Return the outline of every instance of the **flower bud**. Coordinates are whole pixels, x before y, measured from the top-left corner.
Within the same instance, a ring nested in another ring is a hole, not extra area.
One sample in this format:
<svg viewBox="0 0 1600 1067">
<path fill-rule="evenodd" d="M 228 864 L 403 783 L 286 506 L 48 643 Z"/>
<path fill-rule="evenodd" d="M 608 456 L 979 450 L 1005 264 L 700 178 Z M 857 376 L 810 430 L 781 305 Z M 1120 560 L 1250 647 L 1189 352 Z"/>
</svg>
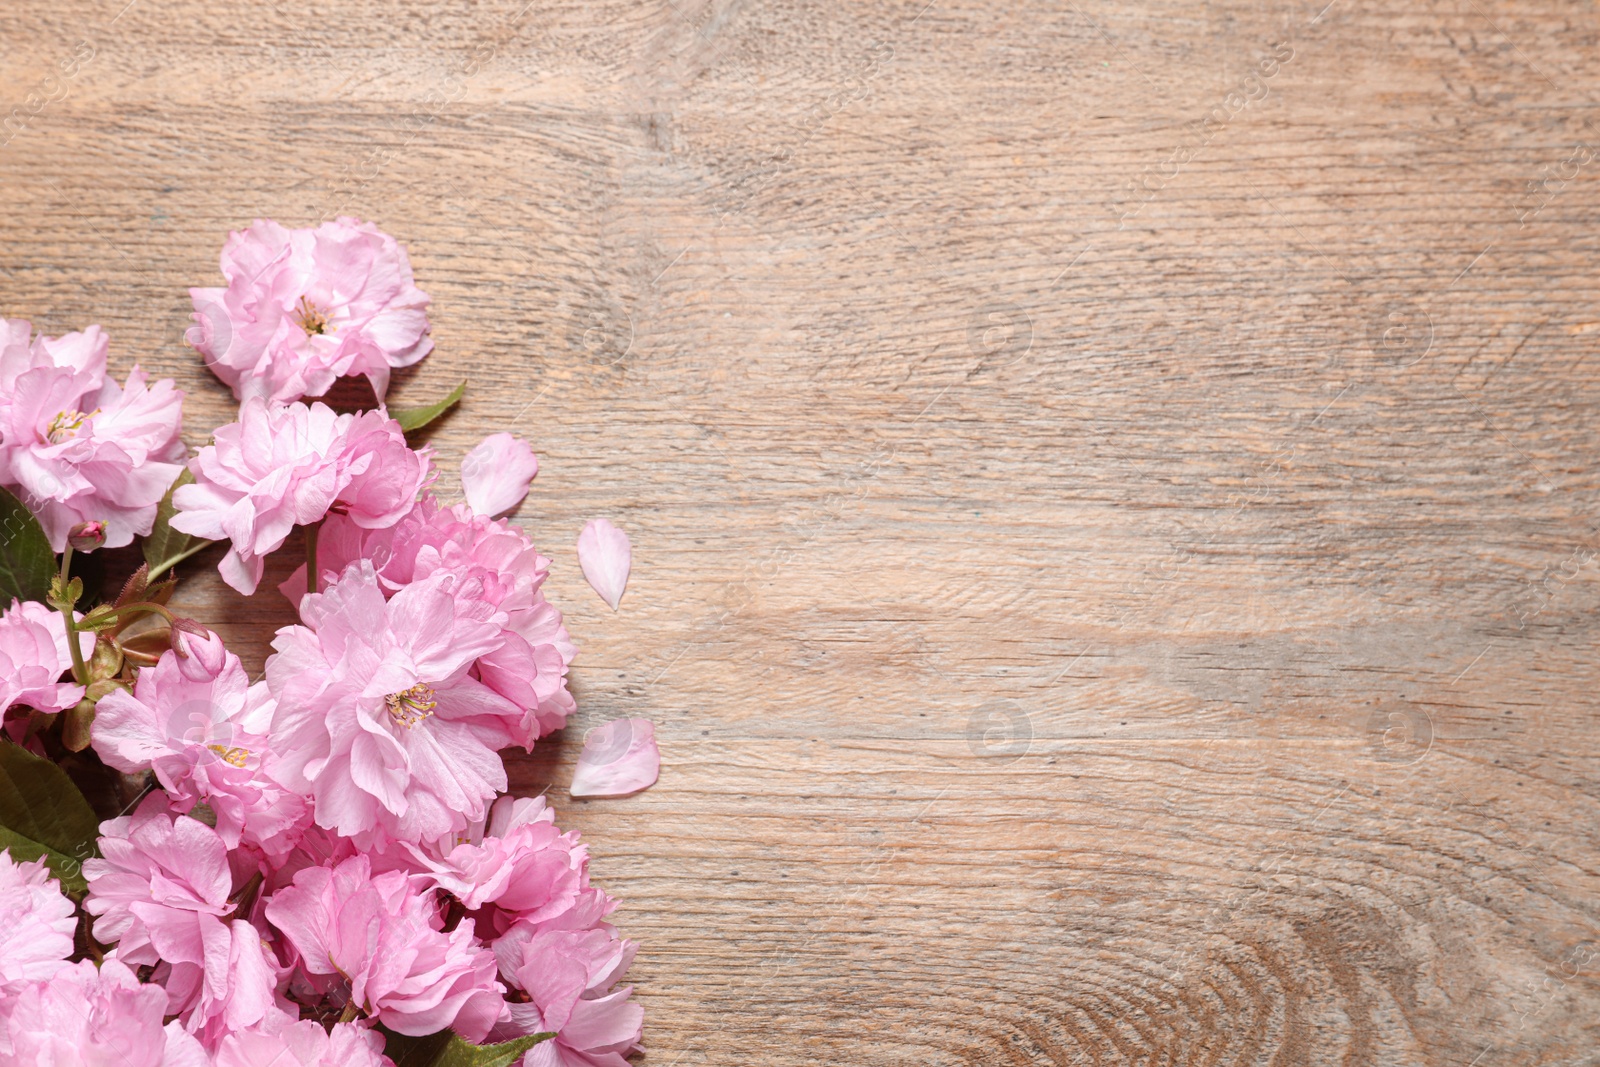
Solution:
<svg viewBox="0 0 1600 1067">
<path fill-rule="evenodd" d="M 179 639 L 178 634 L 187 634 L 199 638 L 204 642 L 212 641 L 213 635 L 206 627 L 194 620 L 179 616 L 171 620 L 171 647 L 181 660 L 189 658 L 190 651 L 185 642 Z M 216 647 L 220 649 L 220 639 Z"/>
<path fill-rule="evenodd" d="M 91 681 L 109 680 L 116 677 L 121 670 L 124 660 L 122 650 L 115 640 L 104 634 L 100 634 L 97 640 L 87 667 Z"/>
<path fill-rule="evenodd" d="M 98 519 L 79 523 L 71 527 L 68 533 L 68 543 L 75 552 L 87 552 L 95 550 L 105 543 L 107 533 L 106 524 Z"/>
</svg>

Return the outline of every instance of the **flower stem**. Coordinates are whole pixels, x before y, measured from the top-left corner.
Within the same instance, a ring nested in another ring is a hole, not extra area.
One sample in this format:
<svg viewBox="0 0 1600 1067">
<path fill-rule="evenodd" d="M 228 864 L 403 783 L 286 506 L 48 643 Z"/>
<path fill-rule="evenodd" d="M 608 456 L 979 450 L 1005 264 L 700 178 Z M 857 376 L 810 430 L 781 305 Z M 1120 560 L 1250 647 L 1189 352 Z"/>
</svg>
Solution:
<svg viewBox="0 0 1600 1067">
<path fill-rule="evenodd" d="M 143 612 L 160 614 L 168 621 L 169 625 L 175 625 L 177 621 L 172 612 L 163 605 L 153 602 L 146 601 L 127 604 L 95 617 L 100 620 L 120 617 L 126 613 Z"/>
<path fill-rule="evenodd" d="M 158 577 L 190 557 L 211 546 L 214 542 L 207 540 L 197 540 L 196 542 L 177 554 L 159 563 L 147 572 L 147 581 L 154 582 Z"/>
<path fill-rule="evenodd" d="M 234 897 L 234 909 L 230 914 L 230 918 L 248 918 L 249 914 L 255 903 L 263 882 L 263 875 L 258 870 Z"/>
<path fill-rule="evenodd" d="M 72 605 L 63 603 L 60 609 L 64 619 L 66 635 L 72 662 L 72 670 L 74 681 L 80 685 L 87 685 L 89 676 L 82 654 Z M 60 575 L 60 584 L 63 591 L 67 588 L 70 577 L 70 566 L 73 550 L 69 543 L 64 549 L 61 560 Z"/>
<path fill-rule="evenodd" d="M 315 523 L 305 526 L 306 564 L 306 588 L 309 593 L 319 593 L 318 538 L 320 523 Z"/>
</svg>

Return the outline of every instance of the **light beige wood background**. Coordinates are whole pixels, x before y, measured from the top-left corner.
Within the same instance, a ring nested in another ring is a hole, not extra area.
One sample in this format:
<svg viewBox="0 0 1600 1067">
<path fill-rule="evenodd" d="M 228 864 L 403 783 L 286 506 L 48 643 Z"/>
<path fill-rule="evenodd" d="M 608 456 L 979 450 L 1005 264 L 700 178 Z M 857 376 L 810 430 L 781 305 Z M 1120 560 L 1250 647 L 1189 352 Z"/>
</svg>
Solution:
<svg viewBox="0 0 1600 1067">
<path fill-rule="evenodd" d="M 230 399 L 183 344 L 190 285 L 216 285 L 223 236 L 259 214 L 302 226 L 343 210 L 403 238 L 432 304 L 437 353 L 395 387 L 395 403 L 427 402 L 470 375 L 468 400 L 433 436 L 452 493 L 458 459 L 482 433 L 510 428 L 532 439 L 544 466 L 521 517 L 555 561 L 550 588 L 581 646 L 576 724 L 513 773 L 593 842 L 593 876 L 626 900 L 616 921 L 637 939 L 649 1065 L 1594 1064 L 1600 1032 L 1596 611 L 1600 609 L 1596 229 L 1600 206 L 1596 5 L 1590 0 L 1046 3 L 487 0 L 484 4 L 13 0 L 0 9 L 4 109 L 22 109 L 0 154 L 0 311 L 57 332 L 103 322 L 119 370 L 137 361 L 186 387 L 190 440 L 230 417 Z M 584 729 L 624 714 L 656 721 L 665 764 L 659 786 L 633 799 L 578 803 L 563 792 Z M 200 557 L 180 598 L 258 664 L 287 604 L 227 592 Z M 573 543 L 584 521 L 603 514 L 632 535 L 635 576 L 616 615 L 581 582 Z M 63 82 L 45 78 L 84 41 L 94 56 Z"/>
</svg>

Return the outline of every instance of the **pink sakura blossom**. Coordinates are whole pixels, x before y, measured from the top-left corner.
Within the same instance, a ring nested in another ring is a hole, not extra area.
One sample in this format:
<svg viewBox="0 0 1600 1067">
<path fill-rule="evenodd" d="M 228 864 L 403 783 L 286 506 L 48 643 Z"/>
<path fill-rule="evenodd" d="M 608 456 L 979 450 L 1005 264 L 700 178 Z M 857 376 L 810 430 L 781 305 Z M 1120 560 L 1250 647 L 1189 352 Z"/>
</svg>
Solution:
<svg viewBox="0 0 1600 1067">
<path fill-rule="evenodd" d="M 442 573 L 404 587 L 386 602 L 372 564 L 363 560 L 350 566 L 324 593 L 306 595 L 301 604 L 302 625 L 279 629 L 265 674 L 277 703 L 272 729 L 276 755 L 274 774 L 290 788 L 312 796 L 316 823 L 353 839 L 360 848 L 383 848 L 391 841 L 419 841 L 451 834 L 484 817 L 486 802 L 507 785 L 505 770 L 497 751 L 510 742 L 507 724 L 520 720 L 522 711 L 469 673 L 475 659 L 500 646 L 506 620 L 481 593 L 481 578 Z"/>
<path fill-rule="evenodd" d="M 92 933 L 101 943 L 114 944 L 116 958 L 126 964 L 152 966 L 165 989 L 167 1014 L 181 1015 L 187 1029 L 209 1043 L 234 1030 L 255 1025 L 284 1011 L 277 998 L 278 970 L 258 931 L 248 920 L 235 916 L 235 875 L 226 846 L 215 831 L 192 817 L 172 815 L 160 794 L 147 799 L 132 815 L 102 823 L 99 843 L 103 858 L 86 860 L 83 869 L 91 888 L 84 908 L 96 917 Z"/>
<path fill-rule="evenodd" d="M 333 866 L 361 852 L 351 840 L 312 823 L 300 836 L 294 848 L 280 861 L 274 860 L 263 888 L 263 897 L 292 883 L 295 876 L 301 871 L 311 867 Z M 374 874 L 391 869 L 402 869 L 411 874 L 412 868 L 408 855 L 395 850 L 388 853 L 366 853 L 374 863 Z"/>
<path fill-rule="evenodd" d="M 520 919 L 500 932 L 493 945 L 505 983 L 529 997 L 512 995 L 488 1038 L 497 1042 L 536 1032 L 558 1032 L 558 1039 L 533 1048 L 521 1063 L 538 1067 L 621 1067 L 623 1057 L 636 1047 L 643 1012 L 627 1003 L 631 990 L 611 989 L 630 965 L 636 950 L 635 943 L 619 940 L 606 918 L 618 904 L 599 888 L 584 886 L 566 907 L 538 919 Z M 512 913 L 501 912 L 501 921 Z"/>
<path fill-rule="evenodd" d="M 464 457 L 461 469 L 462 486 L 468 505 L 475 514 L 492 518 L 516 508 L 527 494 L 538 469 L 537 458 L 527 444 L 508 433 L 498 433 L 485 438 Z"/>
<path fill-rule="evenodd" d="M 229 1034 L 217 1045 L 211 1067 L 394 1067 L 393 1062 L 383 1054 L 384 1039 L 375 1031 L 352 1023 L 336 1023 L 329 1031 L 313 1019 L 289 1023 L 272 1029 L 255 1029 Z"/>
<path fill-rule="evenodd" d="M 76 704 L 83 697 L 84 687 L 60 680 L 73 666 L 64 621 L 60 613 L 36 602 L 14 602 L 0 616 L 0 714 L 14 705 L 23 705 L 47 712 L 58 712 Z M 93 634 L 80 634 L 80 650 L 86 659 L 92 652 L 94 639 Z"/>
<path fill-rule="evenodd" d="M 273 866 L 263 886 L 263 897 L 291 884 L 301 871 L 314 867 L 334 867 L 356 855 L 366 855 L 373 876 L 397 870 L 411 878 L 414 884 L 424 884 L 415 878 L 421 871 L 412 854 L 403 847 L 394 847 L 384 851 L 362 851 L 352 840 L 313 824 L 304 833 L 296 846 L 282 863 Z"/>
<path fill-rule="evenodd" d="M 603 797 L 627 795 L 647 788 L 655 783 L 659 775 L 660 757 L 652 722 L 642 718 L 625 718 L 610 722 L 588 733 L 578 759 L 569 793 L 573 797 Z"/>
<path fill-rule="evenodd" d="M 25 986 L 36 981 L 47 979 L 65 967 L 74 950 L 75 910 L 72 902 L 61 893 L 58 882 L 52 878 L 43 858 L 30 862 L 15 862 L 9 850 L 0 848 L 0 1000 L 10 999 Z"/>
<path fill-rule="evenodd" d="M 159 986 L 140 983 L 130 969 L 118 959 L 107 959 L 98 967 L 90 960 L 81 961 L 23 989 L 11 1004 L 5 1033 L 0 1038 L 0 1067 L 35 1067 L 47 1064 L 53 1067 L 209 1067 L 209 1060 L 200 1044 L 174 1021 L 162 1027 L 168 997 Z"/>
<path fill-rule="evenodd" d="M 380 403 L 385 396 L 391 369 L 414 365 L 432 350 L 426 307 L 430 298 L 416 287 L 405 248 L 372 225 L 343 217 L 313 228 L 291 230 L 269 220 L 256 220 L 247 230 L 232 232 L 220 256 L 227 287 L 190 289 L 197 324 L 188 340 L 204 357 L 208 366 L 243 401 L 258 397 L 282 403 L 325 394 L 338 376 L 366 375 Z"/>
<path fill-rule="evenodd" d="M 97 325 L 59 338 L 38 337 L 30 346 L 21 343 L 29 328 L 27 322 L 0 320 L 0 453 L 0 482 L 26 503 L 37 516 L 55 552 L 64 550 L 70 528 L 85 521 L 105 522 L 105 545 L 118 548 L 151 531 L 158 503 L 181 470 L 185 449 L 179 437 L 183 394 L 167 379 L 149 386 L 144 372 L 135 366 L 124 388 L 106 379 L 107 338 Z"/>
<path fill-rule="evenodd" d="M 577 552 L 581 569 L 588 583 L 615 612 L 626 588 L 631 568 L 631 544 L 625 533 L 608 520 L 600 518 L 589 521 L 580 533 L 577 543 Z"/>
<path fill-rule="evenodd" d="M 509 1001 L 490 1038 L 499 1041 L 534 1033 L 555 1032 L 556 1038 L 535 1046 L 523 1057 L 522 1067 L 627 1067 L 626 1055 L 639 1047 L 644 1009 L 630 1001 L 632 987 L 612 989 L 631 963 L 638 945 L 618 938 L 607 923 L 591 929 L 540 928 L 523 923 L 495 943 L 495 951 L 505 983 L 527 994 L 527 1001 Z"/>
<path fill-rule="evenodd" d="M 203 637 L 176 630 L 172 638 L 179 648 L 164 652 L 155 665 L 140 670 L 133 691 L 113 690 L 98 702 L 92 729 L 95 749 L 107 764 L 127 774 L 153 769 L 159 782 L 182 811 L 205 802 L 215 815 L 215 830 L 229 849 L 244 841 L 280 859 L 294 844 L 310 816 L 306 801 L 271 778 L 268 772 L 268 736 L 274 704 L 265 681 L 250 685 L 241 662 L 213 632 Z"/>
<path fill-rule="evenodd" d="M 369 529 L 391 526 L 411 510 L 419 492 L 432 478 L 430 452 L 410 450 L 398 423 L 377 411 L 338 415 L 321 403 L 273 405 L 257 397 L 242 404 L 239 421 L 223 426 L 188 465 L 197 480 L 175 491 L 172 527 L 195 536 L 232 542 L 218 569 L 225 581 L 243 594 L 253 593 L 263 573 L 263 557 L 280 548 L 294 526 L 315 524 L 331 511 L 344 514 L 357 526 Z"/>
<path fill-rule="evenodd" d="M 576 832 L 562 834 L 554 825 L 554 814 L 542 798 L 513 798 L 505 795 L 494 802 L 487 828 L 480 824 L 469 832 L 427 848 L 408 844 L 422 883 L 449 893 L 474 915 L 482 932 L 502 932 L 516 922 L 541 922 L 572 909 L 587 886 L 587 850 Z"/>
<path fill-rule="evenodd" d="M 565 680 L 576 653 L 559 612 L 541 593 L 550 565 L 519 527 L 472 512 L 466 505 L 444 507 L 428 494 L 394 527 L 367 531 L 336 515 L 323 525 L 317 548 L 324 585 L 358 560 L 370 560 L 386 595 L 437 575 L 452 574 L 462 580 L 461 591 L 473 591 L 505 617 L 501 638 L 472 668 L 479 681 L 520 708 L 521 716 L 506 723 L 506 744 L 530 748 L 537 738 L 562 727 L 576 707 Z M 303 567 L 280 587 L 296 601 L 305 587 Z"/>
<path fill-rule="evenodd" d="M 9 406 L 16 376 L 31 365 L 31 324 L 28 320 L 0 318 L 0 387 L 0 413 L 4 412 Z"/>
<path fill-rule="evenodd" d="M 502 1009 L 494 954 L 475 942 L 470 918 L 446 933 L 437 906 L 399 870 L 373 875 L 367 855 L 356 855 L 332 867 L 307 868 L 296 875 L 291 886 L 276 891 L 265 907 L 266 918 L 283 934 L 298 955 L 298 966 L 336 1002 L 347 1000 L 366 1016 L 404 1035 L 425 1035 L 450 1027 L 470 1042 L 482 1040 Z"/>
</svg>

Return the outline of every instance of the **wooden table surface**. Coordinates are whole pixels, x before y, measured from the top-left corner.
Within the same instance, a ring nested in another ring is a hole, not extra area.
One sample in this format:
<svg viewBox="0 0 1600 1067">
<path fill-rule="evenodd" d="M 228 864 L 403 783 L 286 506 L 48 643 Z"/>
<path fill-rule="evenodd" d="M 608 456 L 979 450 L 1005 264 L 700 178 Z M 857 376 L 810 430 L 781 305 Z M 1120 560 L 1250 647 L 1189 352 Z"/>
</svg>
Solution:
<svg viewBox="0 0 1600 1067">
<path fill-rule="evenodd" d="M 1597 10 L 1593 0 L 1273 0 L 768 2 L 10 0 L 0 11 L 5 127 L 0 155 L 0 311 L 54 333 L 104 323 L 119 375 L 135 361 L 185 387 L 190 441 L 232 416 L 231 398 L 184 345 L 190 286 L 216 285 L 223 237 L 259 215 L 302 226 L 344 212 L 372 220 L 406 242 L 431 307 L 437 351 L 390 394 L 396 404 L 425 403 L 470 376 L 467 401 L 432 434 L 452 494 L 460 457 L 483 433 L 512 429 L 533 441 L 543 468 L 520 517 L 555 561 L 549 588 L 580 646 L 575 724 L 512 772 L 592 842 L 594 879 L 623 897 L 651 1065 L 1594 1064 L 1600 1032 L 1600 754 L 1597 750 L 1600 336 Z M 655 721 L 665 764 L 659 786 L 632 799 L 576 802 L 564 794 L 583 730 L 624 714 Z M 215 579 L 215 552 L 188 566 L 180 603 L 218 626 L 257 668 L 289 607 L 272 593 L 245 602 Z M 631 534 L 634 578 L 615 615 L 581 581 L 574 539 L 598 515 Z"/>
</svg>

